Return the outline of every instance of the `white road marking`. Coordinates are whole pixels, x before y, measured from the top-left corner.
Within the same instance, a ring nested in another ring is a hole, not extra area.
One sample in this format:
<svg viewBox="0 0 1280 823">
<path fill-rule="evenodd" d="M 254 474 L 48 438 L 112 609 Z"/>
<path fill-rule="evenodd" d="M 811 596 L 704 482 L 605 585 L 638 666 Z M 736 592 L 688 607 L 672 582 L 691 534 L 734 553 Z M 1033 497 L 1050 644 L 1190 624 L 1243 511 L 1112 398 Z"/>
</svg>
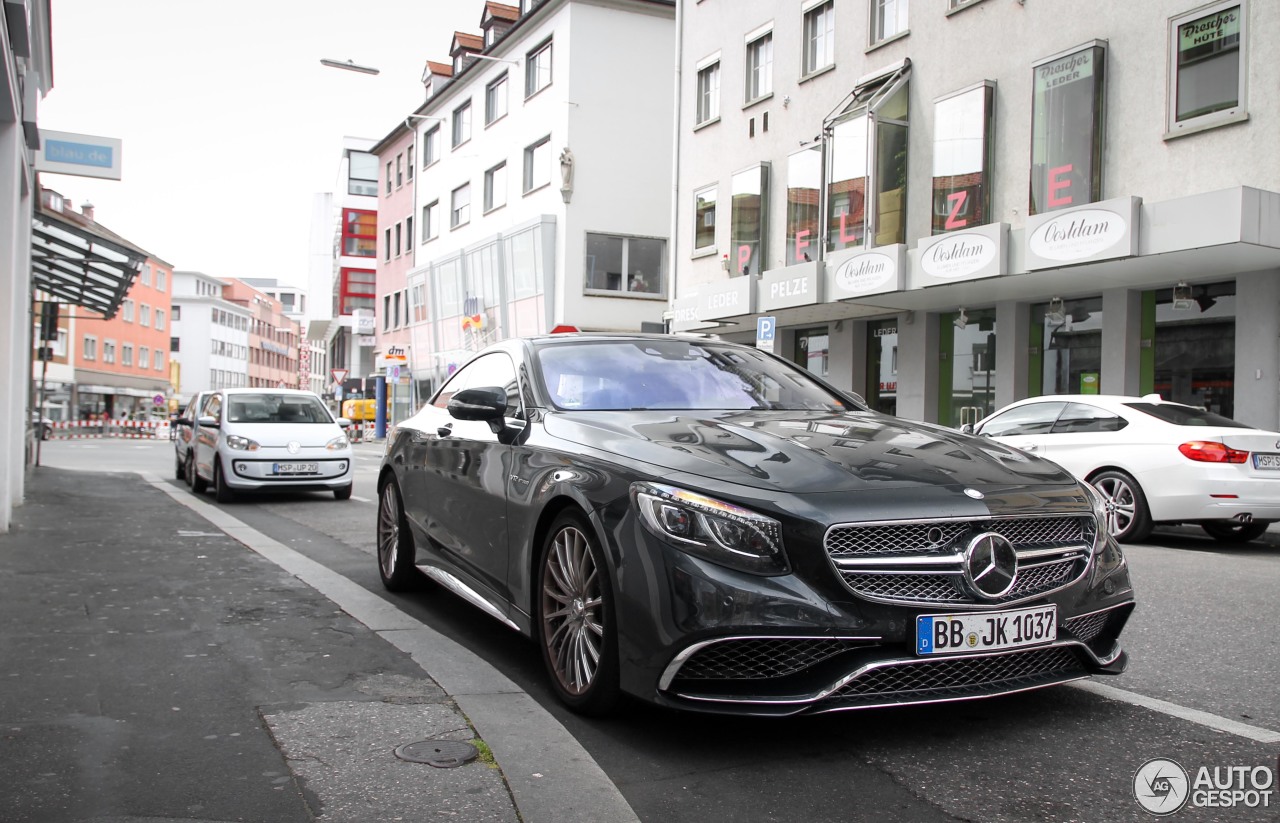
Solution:
<svg viewBox="0 0 1280 823">
<path fill-rule="evenodd" d="M 1143 695 L 1093 681 L 1081 681 L 1070 685 L 1075 688 L 1109 699 L 1144 708 L 1191 722 L 1203 726 L 1265 744 L 1280 742 L 1280 732 L 1247 724 L 1207 712 L 1182 706 L 1168 701 Z"/>
<path fill-rule="evenodd" d="M 374 502 L 370 499 L 359 496 L 353 495 L 350 499 L 365 503 L 369 503 Z"/>
</svg>

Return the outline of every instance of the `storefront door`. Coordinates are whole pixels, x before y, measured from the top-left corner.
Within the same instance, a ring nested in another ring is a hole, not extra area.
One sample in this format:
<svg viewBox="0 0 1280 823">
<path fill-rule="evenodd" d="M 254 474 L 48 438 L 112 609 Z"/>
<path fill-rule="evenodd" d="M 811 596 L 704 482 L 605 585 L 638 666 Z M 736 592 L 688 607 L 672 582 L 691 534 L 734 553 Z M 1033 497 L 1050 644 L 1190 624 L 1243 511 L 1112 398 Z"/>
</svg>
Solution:
<svg viewBox="0 0 1280 823">
<path fill-rule="evenodd" d="M 871 409 L 890 414 L 896 414 L 897 408 L 898 336 L 897 319 L 869 321 L 868 326 L 866 388 L 864 396 Z"/>
</svg>

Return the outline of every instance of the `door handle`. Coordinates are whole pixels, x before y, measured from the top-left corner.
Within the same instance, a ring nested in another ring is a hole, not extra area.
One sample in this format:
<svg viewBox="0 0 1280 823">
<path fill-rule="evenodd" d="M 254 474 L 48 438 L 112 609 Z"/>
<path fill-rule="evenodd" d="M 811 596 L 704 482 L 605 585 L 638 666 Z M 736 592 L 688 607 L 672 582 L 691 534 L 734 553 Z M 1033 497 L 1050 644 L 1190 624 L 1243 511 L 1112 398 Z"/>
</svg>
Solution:
<svg viewBox="0 0 1280 823">
<path fill-rule="evenodd" d="M 1027 444 L 1022 447 L 1024 451 L 1033 452 L 1040 450 L 1040 445 L 1032 443 L 1033 444 Z"/>
</svg>

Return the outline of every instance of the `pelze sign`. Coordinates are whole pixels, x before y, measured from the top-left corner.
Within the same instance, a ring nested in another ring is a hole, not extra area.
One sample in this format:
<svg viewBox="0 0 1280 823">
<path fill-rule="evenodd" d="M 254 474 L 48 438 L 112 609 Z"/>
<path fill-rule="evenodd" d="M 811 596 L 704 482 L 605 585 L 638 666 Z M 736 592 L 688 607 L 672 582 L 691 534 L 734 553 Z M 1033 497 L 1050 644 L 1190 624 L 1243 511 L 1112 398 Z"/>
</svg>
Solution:
<svg viewBox="0 0 1280 823">
<path fill-rule="evenodd" d="M 759 284 L 758 305 L 759 311 L 768 311 L 814 304 L 822 301 L 821 263 L 817 261 L 813 261 L 762 273 Z"/>
<path fill-rule="evenodd" d="M 1137 253 L 1141 198 L 1125 197 L 1029 217 L 1027 225 L 1027 270 L 1035 270 L 1132 256 Z"/>
<path fill-rule="evenodd" d="M 995 223 L 922 239 L 918 244 L 916 264 L 912 271 L 910 289 L 1001 275 L 1005 273 L 1007 224 Z"/>
</svg>

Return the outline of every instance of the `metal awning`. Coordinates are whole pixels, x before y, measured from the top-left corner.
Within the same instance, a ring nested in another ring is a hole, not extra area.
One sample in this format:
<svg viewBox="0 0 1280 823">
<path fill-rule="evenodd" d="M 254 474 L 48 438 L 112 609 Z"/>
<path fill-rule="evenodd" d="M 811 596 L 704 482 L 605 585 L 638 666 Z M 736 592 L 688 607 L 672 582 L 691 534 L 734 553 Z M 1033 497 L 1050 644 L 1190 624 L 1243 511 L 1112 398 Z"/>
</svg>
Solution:
<svg viewBox="0 0 1280 823">
<path fill-rule="evenodd" d="M 32 261 L 32 288 L 54 295 L 58 300 L 101 313 L 108 319 L 114 316 L 147 256 L 143 251 L 76 225 L 56 214 L 41 209 L 33 218 Z"/>
</svg>

